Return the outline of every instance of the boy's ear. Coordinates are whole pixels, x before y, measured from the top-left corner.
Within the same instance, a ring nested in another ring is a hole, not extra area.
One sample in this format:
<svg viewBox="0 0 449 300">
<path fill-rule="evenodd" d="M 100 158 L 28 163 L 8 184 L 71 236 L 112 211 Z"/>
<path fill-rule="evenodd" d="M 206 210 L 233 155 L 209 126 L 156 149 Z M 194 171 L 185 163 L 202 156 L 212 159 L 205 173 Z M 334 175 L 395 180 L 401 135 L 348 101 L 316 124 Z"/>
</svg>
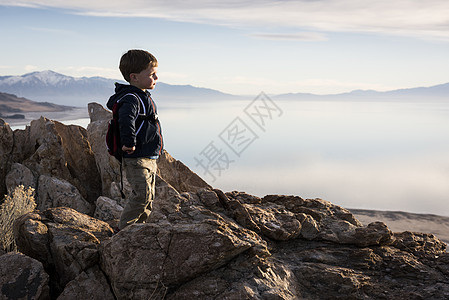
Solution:
<svg viewBox="0 0 449 300">
<path fill-rule="evenodd" d="M 131 73 L 130 76 L 130 80 L 135 81 L 137 79 L 137 75 L 135 73 Z"/>
</svg>

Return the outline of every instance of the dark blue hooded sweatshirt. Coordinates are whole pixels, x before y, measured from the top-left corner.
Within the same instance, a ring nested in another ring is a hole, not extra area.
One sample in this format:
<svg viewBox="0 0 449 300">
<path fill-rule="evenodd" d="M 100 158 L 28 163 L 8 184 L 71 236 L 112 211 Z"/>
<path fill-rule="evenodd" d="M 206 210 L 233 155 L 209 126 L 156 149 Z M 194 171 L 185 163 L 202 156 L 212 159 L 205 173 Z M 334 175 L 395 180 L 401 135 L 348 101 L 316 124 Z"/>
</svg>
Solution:
<svg viewBox="0 0 449 300">
<path fill-rule="evenodd" d="M 161 126 L 157 116 L 157 108 L 148 91 L 145 92 L 138 88 L 133 86 L 116 83 L 115 94 L 111 96 L 107 103 L 107 107 L 112 110 L 114 103 L 119 101 L 119 123 L 121 144 L 130 147 L 136 146 L 136 150 L 131 154 L 124 153 L 123 158 L 139 158 L 141 157 L 156 158 L 162 153 L 163 147 L 163 140 Z"/>
</svg>

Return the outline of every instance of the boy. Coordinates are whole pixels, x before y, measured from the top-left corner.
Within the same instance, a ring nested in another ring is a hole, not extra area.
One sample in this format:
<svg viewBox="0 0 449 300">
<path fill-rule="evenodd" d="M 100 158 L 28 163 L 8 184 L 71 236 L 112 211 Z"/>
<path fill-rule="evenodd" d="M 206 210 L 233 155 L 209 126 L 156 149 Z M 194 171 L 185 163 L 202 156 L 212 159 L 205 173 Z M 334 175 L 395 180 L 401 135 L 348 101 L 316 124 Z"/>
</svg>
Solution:
<svg viewBox="0 0 449 300">
<path fill-rule="evenodd" d="M 148 52 L 143 50 L 130 50 L 121 57 L 119 68 L 124 78 L 130 85 L 116 83 L 115 94 L 110 97 L 107 106 L 111 111 L 115 101 L 119 103 L 118 118 L 123 155 L 122 163 L 128 180 L 132 188 L 132 193 L 127 202 L 121 215 L 118 227 L 119 231 L 132 223 L 144 223 L 151 212 L 155 191 L 155 181 L 157 168 L 156 160 L 162 152 L 163 142 L 160 123 L 158 119 L 156 106 L 148 90 L 154 89 L 156 82 L 158 78 L 156 74 L 158 65 L 156 58 Z"/>
</svg>

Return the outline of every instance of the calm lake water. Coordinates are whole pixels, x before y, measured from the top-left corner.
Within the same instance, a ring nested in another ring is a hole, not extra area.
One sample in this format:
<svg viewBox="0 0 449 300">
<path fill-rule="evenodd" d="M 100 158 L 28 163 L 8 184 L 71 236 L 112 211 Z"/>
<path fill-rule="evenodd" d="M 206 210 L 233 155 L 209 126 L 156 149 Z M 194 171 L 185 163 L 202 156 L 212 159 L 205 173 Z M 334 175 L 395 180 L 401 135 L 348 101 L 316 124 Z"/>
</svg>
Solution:
<svg viewBox="0 0 449 300">
<path fill-rule="evenodd" d="M 289 194 L 309 198 L 321 198 L 347 208 L 358 208 L 428 213 L 449 216 L 449 103 L 400 102 L 312 101 L 274 101 L 267 97 L 260 97 L 253 100 L 188 103 L 169 106 L 159 101 L 159 116 L 162 123 L 167 151 L 177 159 L 182 161 L 212 185 L 225 191 L 237 190 L 260 196 L 268 194 Z M 88 118 L 63 123 L 87 126 Z"/>
</svg>

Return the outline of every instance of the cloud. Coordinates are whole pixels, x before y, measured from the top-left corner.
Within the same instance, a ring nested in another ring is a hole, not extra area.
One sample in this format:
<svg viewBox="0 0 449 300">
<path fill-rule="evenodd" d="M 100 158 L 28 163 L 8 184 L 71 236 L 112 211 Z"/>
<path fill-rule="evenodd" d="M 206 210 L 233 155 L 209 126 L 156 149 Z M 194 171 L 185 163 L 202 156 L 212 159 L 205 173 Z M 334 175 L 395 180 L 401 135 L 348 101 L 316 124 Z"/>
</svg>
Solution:
<svg viewBox="0 0 449 300">
<path fill-rule="evenodd" d="M 32 65 L 26 65 L 24 68 L 26 72 L 31 72 L 35 71 L 39 69 L 39 67 Z"/>
<path fill-rule="evenodd" d="M 262 33 L 252 34 L 253 37 L 258 38 L 272 40 L 281 40 L 302 41 L 323 41 L 327 40 L 326 36 L 322 33 L 316 32 L 300 32 L 298 33 Z"/>
<path fill-rule="evenodd" d="M 429 0 L 425 1 L 407 0 L 378 0 L 374 1 L 344 0 L 335 1 L 329 0 L 319 0 L 281 1 L 271 0 L 249 1 L 207 1 L 203 0 L 183 1 L 156 1 L 130 0 L 125 2 L 116 0 L 112 1 L 100 0 L 102 1 L 72 0 L 65 1 L 49 0 L 25 0 L 14 3 L 4 0 L 0 0 L 0 5 L 10 5 L 40 7 L 53 7 L 67 9 L 74 13 L 95 16 L 137 17 L 147 17 L 168 19 L 175 21 L 196 22 L 230 26 L 277 28 L 284 28 L 328 32 L 364 32 L 433 38 L 440 38 L 449 39 L 449 0 Z M 286 39 L 295 37 L 287 34 L 275 34 L 270 38 Z M 255 34 L 260 37 L 271 37 L 265 34 Z"/>
<path fill-rule="evenodd" d="M 183 1 L 165 1 L 161 0 L 153 1 L 133 0 L 125 1 L 110 1 L 104 0 L 98 1 L 76 0 L 61 1 L 53 0 L 25 0 L 16 2 L 0 0 L 0 5 L 39 7 L 53 7 L 67 9 L 74 13 L 93 16 L 142 17 L 161 18 L 175 21 L 196 22 L 229 26 L 258 27 L 270 28 L 278 27 L 327 32 L 363 32 L 449 39 L 449 0 L 429 0 L 425 1 L 407 0 L 380 0 L 374 1 L 342 0 L 337 1 L 325 0 L 276 1 L 272 0 L 248 1 L 207 1 L 203 0 Z M 283 34 L 254 34 L 259 37 L 282 39 L 301 39 L 301 34 Z"/>
<path fill-rule="evenodd" d="M 50 34 L 56 34 L 63 35 L 74 34 L 74 32 L 72 31 L 65 30 L 53 28 L 35 27 L 28 27 L 29 29 L 33 31 L 45 33 Z"/>
</svg>

